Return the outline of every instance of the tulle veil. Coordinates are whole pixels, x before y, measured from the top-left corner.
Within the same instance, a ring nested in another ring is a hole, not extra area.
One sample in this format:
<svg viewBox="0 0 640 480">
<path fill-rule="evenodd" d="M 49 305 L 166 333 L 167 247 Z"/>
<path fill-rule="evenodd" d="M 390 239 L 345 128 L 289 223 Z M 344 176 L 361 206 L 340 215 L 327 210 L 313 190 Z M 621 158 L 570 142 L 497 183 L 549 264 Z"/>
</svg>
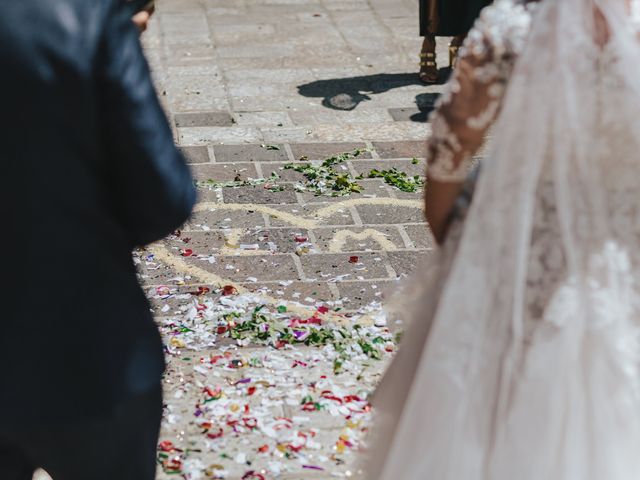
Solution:
<svg viewBox="0 0 640 480">
<path fill-rule="evenodd" d="M 635 0 L 544 0 L 537 6 L 528 42 L 515 67 L 497 123 L 494 138 L 456 254 L 413 281 L 414 305 L 421 309 L 410 327 L 398 358 L 374 400 L 378 421 L 365 467 L 367 480 L 383 479 L 424 480 L 630 480 L 640 478 L 640 404 L 638 327 L 640 323 L 640 273 L 632 258 L 640 242 L 639 229 L 620 226 L 610 200 L 612 172 L 622 161 L 639 174 L 635 181 L 640 187 L 640 51 Z M 528 324 L 527 297 L 533 227 L 543 184 L 547 187 L 559 236 L 548 261 L 562 267 L 538 324 Z M 603 111 L 609 108 L 597 88 L 615 88 L 625 93 L 626 106 L 615 113 L 624 129 L 625 156 L 607 150 L 614 141 L 603 141 Z M 600 87 L 604 68 L 616 70 L 616 86 Z M 440 255 L 446 259 L 446 245 Z"/>
</svg>

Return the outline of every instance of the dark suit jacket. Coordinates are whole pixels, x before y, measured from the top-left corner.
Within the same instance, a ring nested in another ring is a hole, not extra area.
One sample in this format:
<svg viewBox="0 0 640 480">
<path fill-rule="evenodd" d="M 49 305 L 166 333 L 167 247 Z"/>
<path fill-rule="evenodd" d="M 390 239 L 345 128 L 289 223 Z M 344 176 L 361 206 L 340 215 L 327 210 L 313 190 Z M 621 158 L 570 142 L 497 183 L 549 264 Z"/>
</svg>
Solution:
<svg viewBox="0 0 640 480">
<path fill-rule="evenodd" d="M 0 326 L 0 428 L 14 426 L 23 428 L 102 415 L 122 400 L 158 384 L 163 368 L 162 344 L 146 300 L 138 284 L 131 256 L 132 247 L 157 240 L 179 226 L 188 216 L 196 198 L 189 170 L 173 144 L 171 132 L 154 90 L 130 12 L 120 0 L 21 0 L 0 2 L 0 219 L 2 228 Z"/>
<path fill-rule="evenodd" d="M 450 36 L 465 35 L 472 27 L 475 21 L 478 17 L 482 9 L 492 3 L 492 0 L 420 0 L 420 36 L 426 36 L 429 34 L 439 36 Z"/>
</svg>

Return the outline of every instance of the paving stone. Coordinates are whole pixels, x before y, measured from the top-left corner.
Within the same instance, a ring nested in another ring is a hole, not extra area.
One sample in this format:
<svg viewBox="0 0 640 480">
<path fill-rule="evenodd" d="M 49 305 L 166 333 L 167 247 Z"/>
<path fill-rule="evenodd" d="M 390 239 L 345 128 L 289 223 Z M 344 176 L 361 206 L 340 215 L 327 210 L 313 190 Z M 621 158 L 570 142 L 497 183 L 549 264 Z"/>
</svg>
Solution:
<svg viewBox="0 0 640 480">
<path fill-rule="evenodd" d="M 339 293 L 339 297 L 345 308 L 349 309 L 353 308 L 357 309 L 362 305 L 366 305 L 373 302 L 382 303 L 386 296 L 386 292 L 396 284 L 394 281 L 384 280 L 382 281 L 367 281 L 345 282 L 338 283 L 337 286 Z"/>
<path fill-rule="evenodd" d="M 177 127 L 195 127 L 218 126 L 231 126 L 235 123 L 231 115 L 227 112 L 191 112 L 189 113 L 178 113 L 174 115 L 175 122 Z"/>
<path fill-rule="evenodd" d="M 224 85 L 219 79 L 214 76 L 208 75 L 190 75 L 188 76 L 172 76 L 168 78 L 168 89 L 174 98 L 188 97 L 204 103 L 206 98 L 213 97 L 226 97 L 226 90 Z M 204 111 L 204 108 L 199 109 Z"/>
<path fill-rule="evenodd" d="M 287 127 L 268 128 L 262 127 L 260 130 L 264 141 L 268 143 L 281 143 L 279 142 L 290 143 L 303 142 L 308 140 L 312 132 L 306 127 Z"/>
<path fill-rule="evenodd" d="M 152 259 L 137 266 L 138 276 L 142 284 L 147 285 L 161 285 L 178 286 L 185 285 L 202 284 L 202 280 L 168 267 L 155 259 Z M 174 253 L 179 256 L 179 251 Z"/>
<path fill-rule="evenodd" d="M 229 103 L 227 98 L 215 95 L 198 93 L 189 93 L 185 93 L 176 95 L 172 95 L 169 102 L 172 110 L 177 112 L 203 110 L 222 110 L 229 109 Z"/>
<path fill-rule="evenodd" d="M 199 299 L 210 299 L 217 300 L 221 295 L 221 291 L 219 294 L 220 286 L 206 283 L 197 283 L 190 285 L 170 287 L 171 296 L 166 299 L 166 295 L 162 295 L 163 298 L 158 298 L 158 287 L 163 293 L 166 290 L 164 285 L 156 286 L 149 286 L 145 288 L 145 292 L 150 301 L 151 307 L 156 316 L 170 316 L 178 314 L 179 309 L 192 304 Z M 169 311 L 162 311 L 166 304 L 169 306 Z M 206 293 L 201 292 L 206 291 Z"/>
<path fill-rule="evenodd" d="M 301 193 L 302 203 L 306 204 L 319 203 L 338 203 L 343 202 L 347 199 L 382 198 L 387 198 L 391 197 L 391 190 L 387 188 L 383 181 L 379 179 L 364 179 L 362 180 L 357 180 L 357 184 L 361 186 L 364 190 L 360 193 L 354 193 L 348 196 L 349 197 L 339 196 L 334 197 L 323 195 L 317 195 L 312 192 L 305 192 Z"/>
<path fill-rule="evenodd" d="M 328 203 L 317 203 L 319 204 L 293 205 L 279 205 L 277 210 L 298 216 L 301 220 L 318 220 L 314 214 L 320 209 L 329 205 Z M 319 221 L 319 225 L 336 226 L 354 225 L 355 223 L 349 208 L 340 208 L 333 214 L 327 217 L 322 217 Z M 270 217 L 270 224 L 275 227 L 290 226 L 290 223 L 277 217 Z"/>
<path fill-rule="evenodd" d="M 217 48 L 217 54 L 222 58 L 256 57 L 271 58 L 276 58 L 290 55 L 295 51 L 293 46 L 278 44 L 280 45 L 240 46 L 236 45 Z"/>
<path fill-rule="evenodd" d="M 314 142 L 347 142 L 352 139 L 356 138 L 366 140 L 377 140 L 392 141 L 398 138 L 405 138 L 413 140 L 426 140 L 430 133 L 430 125 L 412 122 L 388 122 L 390 123 L 368 124 L 320 124 L 312 126 L 309 130 L 308 139 Z"/>
<path fill-rule="evenodd" d="M 207 145 L 219 143 L 221 144 L 226 143 L 262 143 L 262 136 L 259 130 L 253 127 L 187 127 L 178 129 L 178 136 L 180 145 Z"/>
<path fill-rule="evenodd" d="M 311 69 L 316 80 L 326 80 L 347 78 L 351 78 L 361 76 L 366 72 L 357 65 L 345 65 L 333 67 L 322 67 L 314 64 Z"/>
<path fill-rule="evenodd" d="M 408 85 L 401 88 L 384 91 L 369 97 L 366 101 L 366 105 L 373 107 L 398 108 L 416 108 L 414 107 L 422 108 L 421 102 L 425 94 L 423 85 Z"/>
<path fill-rule="evenodd" d="M 309 125 L 321 123 L 331 123 L 335 122 L 348 124 L 353 123 L 364 123 L 369 124 L 374 123 L 389 122 L 392 118 L 386 108 L 372 108 L 364 109 L 342 112 L 329 109 L 322 109 L 293 111 L 289 114 L 294 123 L 300 125 Z"/>
<path fill-rule="evenodd" d="M 207 147 L 203 146 L 196 146 L 194 147 L 181 147 L 180 150 L 184 156 L 187 162 L 191 164 L 204 163 L 209 163 L 210 159 Z"/>
<path fill-rule="evenodd" d="M 387 198 L 391 196 L 391 188 L 386 184 L 384 180 L 379 178 L 370 179 L 364 178 L 366 179 L 358 179 L 357 183 L 362 186 L 363 190 L 360 195 L 365 198 Z"/>
<path fill-rule="evenodd" d="M 216 163 L 215 164 L 197 165 L 192 165 L 192 171 L 193 175 L 196 180 L 205 181 L 224 182 L 237 180 L 242 181 L 250 179 L 255 179 L 259 177 L 254 163 Z"/>
<path fill-rule="evenodd" d="M 388 227 L 376 227 L 372 229 L 367 227 L 355 228 L 319 228 L 313 230 L 317 246 L 325 253 L 337 248 L 342 252 L 375 251 L 387 250 L 386 245 L 382 246 L 380 241 L 374 236 L 370 236 L 360 239 L 356 236 L 367 230 L 372 230 L 379 233 L 382 239 L 384 239 L 392 245 L 394 249 L 405 249 L 405 244 L 399 230 L 395 227 Z"/>
<path fill-rule="evenodd" d="M 389 263 L 398 276 L 411 274 L 417 270 L 428 255 L 428 250 L 406 250 L 408 251 L 388 252 L 387 255 Z"/>
<path fill-rule="evenodd" d="M 297 202 L 297 197 L 293 188 L 287 188 L 283 191 L 275 192 L 270 191 L 262 185 L 252 186 L 234 188 L 228 188 L 223 190 L 223 196 L 225 203 L 243 203 L 270 204 L 292 204 Z"/>
<path fill-rule="evenodd" d="M 329 281 L 378 279 L 390 278 L 386 266 L 386 258 L 384 253 L 376 252 L 349 252 L 338 254 L 326 254 L 322 253 L 310 255 L 304 255 L 300 258 L 305 275 L 307 279 L 313 279 Z M 351 263 L 352 257 L 356 263 Z"/>
<path fill-rule="evenodd" d="M 376 152 L 381 158 L 426 158 L 426 148 L 427 150 L 426 142 L 420 141 L 404 141 L 382 142 L 375 142 L 374 140 L 373 145 Z"/>
<path fill-rule="evenodd" d="M 362 175 L 366 176 L 373 170 L 389 170 L 394 168 L 401 172 L 403 172 L 410 176 L 416 176 L 414 175 L 424 176 L 426 169 L 424 162 L 414 163 L 410 160 L 359 160 L 350 162 L 352 167 L 358 175 Z"/>
<path fill-rule="evenodd" d="M 260 24 L 238 25 L 230 24 L 232 25 L 218 25 L 212 30 L 212 34 L 215 39 L 217 45 L 230 46 L 241 44 L 246 44 L 264 41 L 266 37 L 273 35 L 276 31 L 275 25 L 269 24 Z"/>
<path fill-rule="evenodd" d="M 176 37 L 183 36 L 188 32 L 189 36 L 198 35 L 208 35 L 208 30 L 206 21 L 201 14 L 190 14 L 183 14 L 161 15 L 159 17 L 162 27 L 163 33 L 165 38 L 170 36 L 174 38 Z"/>
<path fill-rule="evenodd" d="M 293 126 L 293 123 L 288 113 L 284 112 L 238 112 L 236 115 L 238 125 L 262 127 L 286 127 Z"/>
<path fill-rule="evenodd" d="M 279 161 L 284 162 L 288 160 L 284 145 L 274 145 L 278 150 L 269 149 L 259 145 L 214 145 L 214 153 L 216 162 L 266 162 Z"/>
<path fill-rule="evenodd" d="M 170 47 L 177 46 L 198 47 L 211 45 L 211 38 L 208 31 L 201 33 L 197 33 L 190 35 L 171 35 L 165 36 L 164 40 L 166 45 Z"/>
<path fill-rule="evenodd" d="M 173 238 L 166 241 L 170 246 L 185 249 L 191 249 L 194 256 L 200 255 L 208 257 L 219 254 L 231 256 L 252 256 L 256 254 L 268 255 L 273 254 L 295 254 L 304 239 L 309 239 L 309 231 L 299 228 L 258 228 L 252 226 L 243 229 L 235 236 L 235 229 L 203 231 L 184 231 L 180 238 Z M 246 248 L 253 247 L 249 249 L 243 248 L 243 244 Z M 233 238 L 229 237 L 233 233 Z"/>
<path fill-rule="evenodd" d="M 300 68 L 251 68 L 231 69 L 227 70 L 225 74 L 228 81 L 241 83 L 247 81 L 268 81 L 271 83 L 285 82 L 291 84 L 291 83 L 304 82 L 313 76 L 313 72 L 309 67 Z"/>
<path fill-rule="evenodd" d="M 415 208 L 409 208 L 400 206 L 372 205 L 362 205 L 356 207 L 359 215 L 365 225 L 388 224 L 422 223 L 424 217 L 421 209 Z"/>
<path fill-rule="evenodd" d="M 215 18 L 222 16 L 228 15 L 239 16 L 247 12 L 242 6 L 236 7 L 217 5 L 217 2 L 207 2 L 205 7 L 207 15 L 213 16 Z M 217 28 L 225 25 L 216 25 L 216 29 Z"/>
<path fill-rule="evenodd" d="M 183 231 L 208 231 L 213 229 L 253 228 L 265 226 L 264 218 L 262 214 L 251 210 L 242 211 L 231 211 L 223 208 L 223 206 L 213 207 L 204 211 L 200 211 L 194 212 L 189 220 L 183 227 Z"/>
<path fill-rule="evenodd" d="M 211 25 L 213 30 L 219 26 L 229 26 L 256 25 L 265 23 L 265 16 L 252 11 L 248 11 L 244 9 L 234 9 L 235 13 L 220 13 L 210 9 L 207 10 L 208 23 Z M 225 8 L 229 8 L 229 3 L 225 4 Z"/>
<path fill-rule="evenodd" d="M 229 94 L 236 97 L 268 96 L 276 96 L 280 94 L 293 95 L 296 93 L 296 87 L 293 85 L 286 86 L 281 83 L 268 83 L 257 80 L 259 81 L 247 82 L 240 82 L 236 85 L 229 87 Z"/>
<path fill-rule="evenodd" d="M 203 202 L 210 203 L 222 203 L 223 200 L 222 195 L 222 187 L 217 187 L 207 182 L 200 182 L 196 184 L 196 200 L 198 204 Z"/>
<path fill-rule="evenodd" d="M 410 239 L 412 241 L 416 248 L 421 250 L 430 249 L 434 248 L 435 242 L 428 227 L 426 223 L 422 224 L 414 225 L 406 225 L 402 227 L 405 231 Z"/>
<path fill-rule="evenodd" d="M 181 231 L 180 237 L 170 237 L 164 241 L 168 247 L 180 249 L 188 249 L 192 250 L 194 256 L 210 256 L 219 249 L 224 246 L 225 238 L 224 233 L 219 230 L 213 230 L 209 231 Z"/>
<path fill-rule="evenodd" d="M 199 94 L 191 95 L 193 94 L 187 94 L 185 95 L 173 97 L 170 102 L 171 109 L 177 112 L 190 112 L 194 110 L 224 110 L 229 108 L 229 101 L 223 97 L 200 97 Z"/>
<path fill-rule="evenodd" d="M 304 111 L 311 109 L 322 109 L 321 100 L 305 98 L 298 95 L 278 96 L 251 96 L 231 97 L 231 103 L 234 111 L 248 111 L 252 112 L 267 111 L 275 111 L 279 110 L 283 111 L 296 110 Z"/>
<path fill-rule="evenodd" d="M 298 162 L 270 163 L 260 164 L 264 177 L 268 177 L 273 173 L 279 175 L 283 181 L 294 182 L 301 182 L 304 186 L 307 182 L 303 174 L 293 169 L 285 169 L 284 167 L 288 165 L 301 165 L 309 162 Z M 356 181 L 364 189 L 361 194 L 352 194 L 351 197 L 389 197 L 389 191 L 384 185 L 383 181 L 379 179 L 364 179 Z M 331 197 L 326 195 L 318 196 L 311 192 L 302 192 L 303 203 L 312 202 L 327 202 L 344 201 L 346 197 Z M 348 163 L 346 163 L 335 167 L 337 172 L 351 174 Z"/>
<path fill-rule="evenodd" d="M 226 256 L 218 255 L 214 264 L 207 262 L 198 261 L 187 257 L 187 262 L 196 265 L 230 281 L 245 282 L 249 278 L 254 277 L 259 278 L 263 281 L 277 281 L 298 280 L 299 276 L 294 262 L 292 256 L 288 255 L 233 256 Z"/>
<path fill-rule="evenodd" d="M 290 182 L 300 182 L 304 181 L 304 175 L 292 169 L 285 169 L 284 166 L 289 164 L 293 162 L 273 162 L 261 164 L 261 169 L 265 178 L 269 178 L 273 173 L 277 174 L 280 177 L 281 181 Z"/>
<path fill-rule="evenodd" d="M 393 188 L 392 193 L 395 198 L 405 200 L 414 200 L 420 202 L 424 202 L 424 186 L 415 192 L 404 192 L 398 189 Z"/>
<path fill-rule="evenodd" d="M 309 235 L 309 231 L 302 228 L 295 227 L 291 228 L 287 228 L 251 229 L 243 233 L 238 240 L 238 244 L 257 245 L 260 250 L 268 253 L 273 248 L 273 252 L 282 253 L 296 253 L 299 246 L 303 243 L 308 243 L 310 240 Z"/>
<path fill-rule="evenodd" d="M 175 65 L 167 67 L 167 73 L 171 76 L 179 76 L 202 75 L 208 75 L 216 78 L 220 73 L 219 67 L 213 62 L 191 64 L 187 65 Z"/>
<path fill-rule="evenodd" d="M 323 160 L 342 153 L 351 152 L 357 149 L 366 149 L 366 145 L 363 143 L 303 143 L 299 144 L 292 144 L 291 147 L 294 157 L 297 160 L 305 156 L 307 160 Z M 369 152 L 361 153 L 361 158 L 371 158 Z"/>
<path fill-rule="evenodd" d="M 324 304 L 338 299 L 336 298 L 326 283 L 320 282 L 283 281 L 267 283 L 262 282 L 252 283 L 242 283 L 242 286 L 251 292 L 261 295 L 267 295 L 279 299 L 291 301 L 305 305 L 311 305 Z"/>
<path fill-rule="evenodd" d="M 427 109 L 411 108 L 389 108 L 388 112 L 392 118 L 396 121 L 411 121 L 415 122 L 426 123 L 428 119 L 429 114 L 431 110 Z"/>
<path fill-rule="evenodd" d="M 361 199 L 365 196 L 359 193 L 355 193 L 345 196 L 331 196 L 327 194 L 321 195 L 308 191 L 304 191 L 299 193 L 301 200 L 302 204 L 311 206 L 315 205 L 332 204 L 336 204 L 344 202 L 350 199 Z"/>
</svg>

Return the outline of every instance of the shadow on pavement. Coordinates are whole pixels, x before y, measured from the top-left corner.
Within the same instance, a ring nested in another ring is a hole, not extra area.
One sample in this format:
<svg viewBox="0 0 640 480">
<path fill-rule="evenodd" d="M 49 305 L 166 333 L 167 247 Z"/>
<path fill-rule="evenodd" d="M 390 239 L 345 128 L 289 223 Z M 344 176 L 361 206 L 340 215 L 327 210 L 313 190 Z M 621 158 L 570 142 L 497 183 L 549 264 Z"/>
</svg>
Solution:
<svg viewBox="0 0 640 480">
<path fill-rule="evenodd" d="M 440 95 L 441 94 L 435 93 L 424 93 L 416 96 L 415 102 L 419 112 L 412 115 L 409 119 L 414 122 L 427 123 L 429 114 L 435 109 L 435 105 Z"/>
<path fill-rule="evenodd" d="M 303 96 L 313 98 L 323 98 L 322 105 L 333 110 L 351 111 L 357 108 L 360 103 L 371 100 L 373 95 L 384 93 L 394 89 L 412 85 L 422 85 L 416 73 L 396 73 L 394 74 L 377 74 L 373 75 L 320 80 L 298 86 L 298 93 Z M 425 93 L 417 95 L 415 102 L 419 112 L 408 118 L 412 121 L 419 122 L 426 122 L 429 114 L 433 109 L 438 96 L 436 93 Z M 441 69 L 440 74 L 439 84 L 445 83 L 449 75 L 449 69 Z"/>
</svg>

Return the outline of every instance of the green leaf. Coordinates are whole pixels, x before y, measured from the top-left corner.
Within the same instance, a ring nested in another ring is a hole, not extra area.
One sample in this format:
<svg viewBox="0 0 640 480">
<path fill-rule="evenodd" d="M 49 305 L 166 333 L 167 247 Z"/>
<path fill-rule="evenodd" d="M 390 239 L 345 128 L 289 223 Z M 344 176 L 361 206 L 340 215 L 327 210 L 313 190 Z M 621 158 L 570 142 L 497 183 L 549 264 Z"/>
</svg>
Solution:
<svg viewBox="0 0 640 480">
<path fill-rule="evenodd" d="M 419 187 L 423 186 L 424 182 L 418 175 L 411 177 L 405 172 L 399 171 L 395 168 L 388 170 L 382 170 L 372 169 L 367 178 L 383 178 L 386 183 L 402 191 L 411 193 L 416 192 Z"/>
<path fill-rule="evenodd" d="M 334 360 L 333 369 L 335 374 L 341 373 L 342 368 L 343 364 L 342 360 L 337 358 L 337 359 Z"/>
<path fill-rule="evenodd" d="M 351 159 L 356 158 L 367 150 L 358 149 L 351 152 L 344 153 L 327 158 L 319 164 L 311 164 L 307 163 L 297 164 L 290 163 L 282 167 L 286 170 L 293 170 L 303 175 L 305 180 L 304 184 L 297 186 L 297 189 L 311 192 L 318 196 L 325 195 L 334 196 L 342 196 L 362 192 L 364 188 L 357 183 L 350 173 L 342 171 L 337 171 L 335 167 Z"/>
</svg>

